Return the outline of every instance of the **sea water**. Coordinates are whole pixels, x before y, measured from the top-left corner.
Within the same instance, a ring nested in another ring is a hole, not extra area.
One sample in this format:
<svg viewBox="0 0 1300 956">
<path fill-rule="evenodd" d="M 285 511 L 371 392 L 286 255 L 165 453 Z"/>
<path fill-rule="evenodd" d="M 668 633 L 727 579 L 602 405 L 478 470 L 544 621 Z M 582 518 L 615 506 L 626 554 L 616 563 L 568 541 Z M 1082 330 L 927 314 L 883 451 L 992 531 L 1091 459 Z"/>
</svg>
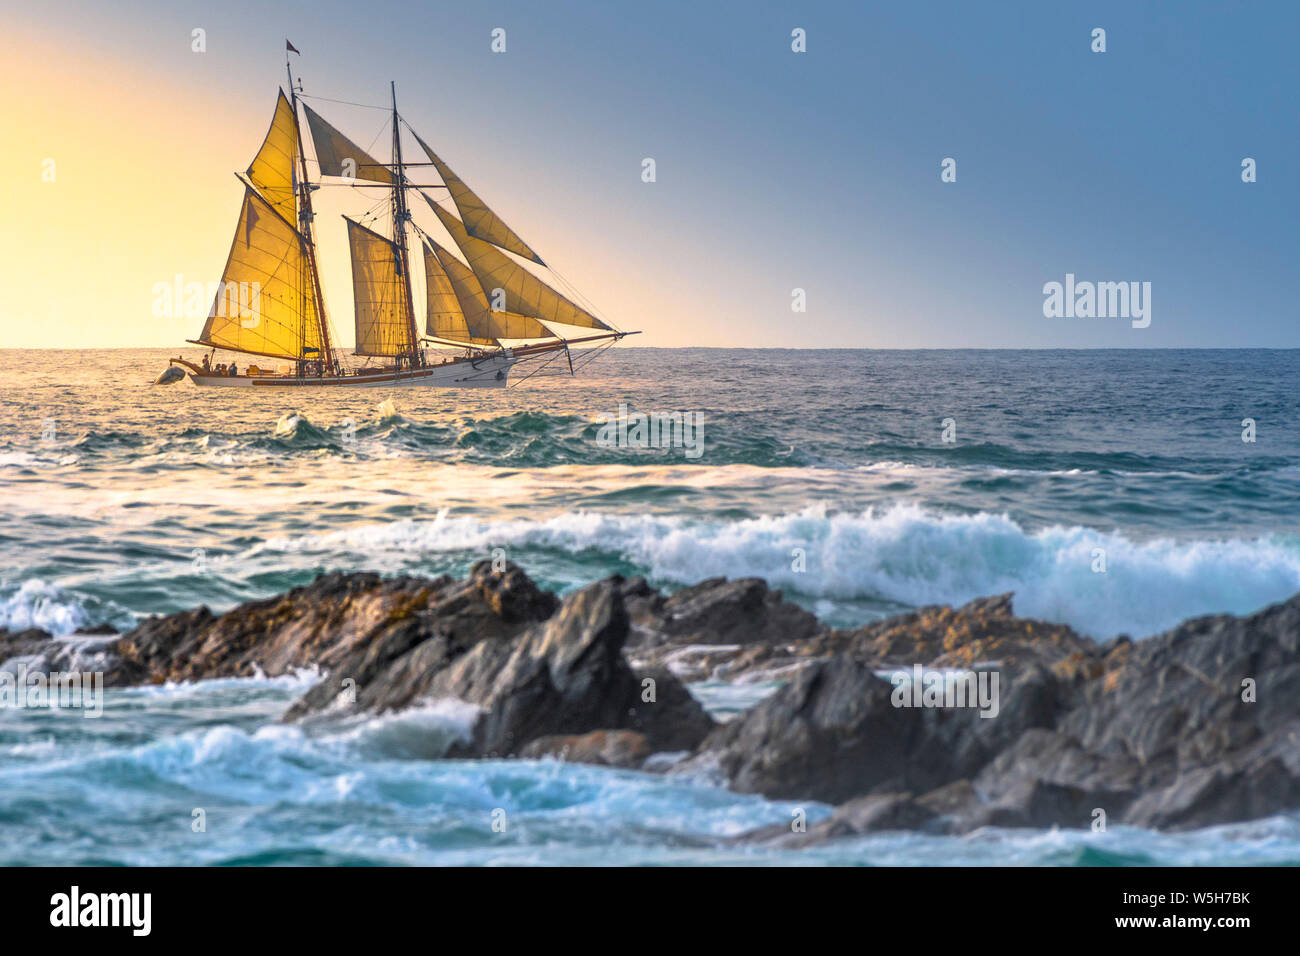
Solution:
<svg viewBox="0 0 1300 956">
<path fill-rule="evenodd" d="M 838 351 L 620 349 L 568 377 L 535 376 L 508 390 L 236 390 L 148 385 L 167 361 L 165 350 L 0 352 L 8 374 L 0 388 L 0 628 L 42 627 L 57 634 L 205 605 L 217 610 L 280 592 L 329 570 L 462 574 L 473 562 L 500 553 L 561 592 L 612 573 L 643 575 L 667 591 L 709 576 L 761 576 L 829 623 L 848 627 L 917 606 L 1014 591 L 1017 613 L 1062 622 L 1099 641 L 1123 633 L 1140 639 L 1200 613 L 1247 613 L 1300 591 L 1300 351 Z M 440 749 L 472 719 L 449 701 L 399 715 L 298 728 L 277 719 L 317 675 L 106 691 L 102 718 L 49 709 L 0 710 L 0 863 L 863 863 L 1147 864 L 1300 862 L 1300 817 L 1294 815 L 1189 833 L 988 830 L 958 838 L 886 833 L 793 852 L 735 845 L 730 837 L 804 813 L 814 822 L 830 807 L 729 793 L 710 781 L 536 761 L 443 761 Z M 650 416 L 695 415 L 703 449 L 598 440 L 621 407 Z M 706 684 L 692 689 L 719 718 L 729 719 L 776 686 Z"/>
</svg>

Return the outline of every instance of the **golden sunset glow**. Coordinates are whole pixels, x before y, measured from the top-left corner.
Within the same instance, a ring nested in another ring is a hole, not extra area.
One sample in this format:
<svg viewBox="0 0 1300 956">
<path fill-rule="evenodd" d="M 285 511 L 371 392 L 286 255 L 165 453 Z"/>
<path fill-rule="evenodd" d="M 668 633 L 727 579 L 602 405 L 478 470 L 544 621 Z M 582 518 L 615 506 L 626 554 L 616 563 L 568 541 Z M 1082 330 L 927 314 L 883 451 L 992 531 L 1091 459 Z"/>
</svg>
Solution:
<svg viewBox="0 0 1300 956">
<path fill-rule="evenodd" d="M 274 52 L 267 59 L 263 95 L 232 96 L 220 86 L 220 73 L 205 68 L 182 78 L 144 61 L 125 62 L 102 46 L 54 41 L 42 31 L 27 30 L 12 45 L 13 54 L 0 60 L 0 80 L 6 88 L 27 88 L 31 95 L 14 99 L 10 120 L 21 148 L 0 153 L 8 220 L 26 225 L 3 232 L 0 280 L 8 291 L 0 316 L 0 347 L 183 347 L 200 329 L 212 303 L 207 287 L 219 280 L 245 189 L 233 173 L 248 167 L 266 131 L 284 76 L 276 71 Z M 621 327 L 655 329 L 638 344 L 671 344 L 673 327 L 688 325 L 670 290 L 637 279 L 645 264 L 620 260 L 619 253 L 572 220 L 551 219 L 528 231 L 577 267 L 569 269 Z M 376 195 L 329 185 L 317 193 L 317 229 L 322 284 L 332 326 L 344 347 L 352 347 L 352 285 L 344 214 L 355 215 L 375 205 Z M 194 290 L 198 282 L 206 291 L 172 303 L 183 314 L 155 316 L 159 288 Z M 370 138 L 383 122 L 372 113 L 335 107 L 340 125 L 359 116 L 370 125 L 356 135 Z M 453 153 L 473 167 L 473 151 L 461 143 Z M 497 183 L 491 194 L 509 201 L 511 183 Z M 437 220 L 424 208 L 422 225 L 436 229 Z M 435 182 L 436 176 L 416 172 L 416 181 Z M 366 89 L 380 87 L 379 78 L 367 78 Z M 409 91 L 413 108 L 421 91 Z M 576 173 L 569 189 L 581 187 Z"/>
</svg>

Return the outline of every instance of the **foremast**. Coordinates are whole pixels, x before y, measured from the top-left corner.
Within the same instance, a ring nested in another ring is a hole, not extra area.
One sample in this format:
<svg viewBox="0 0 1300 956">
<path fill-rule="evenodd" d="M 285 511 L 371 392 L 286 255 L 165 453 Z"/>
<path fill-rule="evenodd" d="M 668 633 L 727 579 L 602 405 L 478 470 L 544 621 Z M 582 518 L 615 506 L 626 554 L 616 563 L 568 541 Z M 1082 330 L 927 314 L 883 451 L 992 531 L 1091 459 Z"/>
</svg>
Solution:
<svg viewBox="0 0 1300 956">
<path fill-rule="evenodd" d="M 295 106 L 281 89 L 266 137 L 244 174 L 236 174 L 244 186 L 244 197 L 225 267 L 205 325 L 194 343 L 211 348 L 292 361 L 301 375 L 306 361 L 314 361 L 323 372 L 325 360 L 333 361 L 315 258 L 314 242 L 300 229 L 305 222 L 300 204 L 300 182 L 307 179 L 298 173 L 302 142 Z M 309 189 L 304 189 L 306 212 L 310 215 Z"/>
<path fill-rule="evenodd" d="M 308 176 L 301 127 L 298 117 L 297 87 L 294 81 L 287 48 L 286 53 L 286 66 L 297 146 L 297 174 L 295 178 L 299 212 L 299 231 L 305 240 L 306 250 L 305 260 L 311 291 L 315 298 L 319 337 L 321 343 L 320 372 L 338 374 L 340 370 L 329 335 L 329 325 L 325 310 L 325 303 L 319 275 L 314 234 L 314 215 L 311 198 L 312 187 Z M 302 348 L 305 357 L 306 351 L 306 330 L 304 324 Z"/>
</svg>

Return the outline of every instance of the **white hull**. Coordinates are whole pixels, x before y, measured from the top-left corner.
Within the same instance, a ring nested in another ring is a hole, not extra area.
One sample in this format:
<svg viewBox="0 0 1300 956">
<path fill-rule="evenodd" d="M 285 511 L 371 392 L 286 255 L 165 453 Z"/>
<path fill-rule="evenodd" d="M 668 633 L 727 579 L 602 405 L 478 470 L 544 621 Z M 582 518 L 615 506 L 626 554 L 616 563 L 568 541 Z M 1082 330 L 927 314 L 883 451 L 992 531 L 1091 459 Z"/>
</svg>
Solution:
<svg viewBox="0 0 1300 956">
<path fill-rule="evenodd" d="M 506 387 L 510 370 L 517 361 L 512 355 L 495 355 L 477 359 L 462 359 L 421 369 L 382 372 L 374 374 L 321 378 L 266 375 L 248 376 L 221 376 L 189 372 L 196 385 L 216 387 L 257 388 L 275 387 L 284 388 L 318 387 L 327 388 L 475 387 L 479 388 Z"/>
</svg>

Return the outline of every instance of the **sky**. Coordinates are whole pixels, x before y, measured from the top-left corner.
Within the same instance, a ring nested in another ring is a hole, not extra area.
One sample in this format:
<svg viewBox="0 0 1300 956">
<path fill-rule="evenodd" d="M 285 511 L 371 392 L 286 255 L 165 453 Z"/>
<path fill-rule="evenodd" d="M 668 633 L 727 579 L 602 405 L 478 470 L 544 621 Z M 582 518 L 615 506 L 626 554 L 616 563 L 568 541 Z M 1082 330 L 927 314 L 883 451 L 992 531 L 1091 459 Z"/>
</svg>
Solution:
<svg viewBox="0 0 1300 956">
<path fill-rule="evenodd" d="M 1300 347 L 1296 278 L 1300 200 L 1300 4 L 1292 2 L 790 2 L 549 0 L 439 2 L 46 1 L 7 8 L 0 79 L 7 131 L 0 157 L 0 347 L 179 347 L 199 332 L 203 318 L 153 315 L 159 282 L 216 282 L 227 256 L 243 188 L 232 173 L 246 169 L 264 136 L 284 74 L 284 38 L 301 50 L 292 67 L 326 120 L 386 156 L 384 113 L 327 100 L 384 105 L 393 79 L 402 116 L 502 218 L 619 328 L 644 330 L 632 343 L 655 346 L 932 348 L 1147 347 Z M 371 206 L 356 189 L 318 193 L 320 258 L 331 319 L 345 346 L 352 342 L 350 280 L 343 218 Z M 1044 316 L 1045 283 L 1075 281 L 1150 283 L 1150 321 Z M 806 31 L 806 52 L 792 51 L 792 30 Z M 1243 159 L 1255 160 L 1256 182 L 1242 182 Z M 490 49 L 495 28 L 505 29 L 506 52 Z M 1106 52 L 1093 52 L 1093 29 L 1105 29 Z M 943 160 L 955 160 L 956 182 L 941 180 Z M 654 158 L 656 182 L 643 182 L 643 159 Z M 205 30 L 206 50 L 193 51 L 193 30 Z"/>
</svg>

